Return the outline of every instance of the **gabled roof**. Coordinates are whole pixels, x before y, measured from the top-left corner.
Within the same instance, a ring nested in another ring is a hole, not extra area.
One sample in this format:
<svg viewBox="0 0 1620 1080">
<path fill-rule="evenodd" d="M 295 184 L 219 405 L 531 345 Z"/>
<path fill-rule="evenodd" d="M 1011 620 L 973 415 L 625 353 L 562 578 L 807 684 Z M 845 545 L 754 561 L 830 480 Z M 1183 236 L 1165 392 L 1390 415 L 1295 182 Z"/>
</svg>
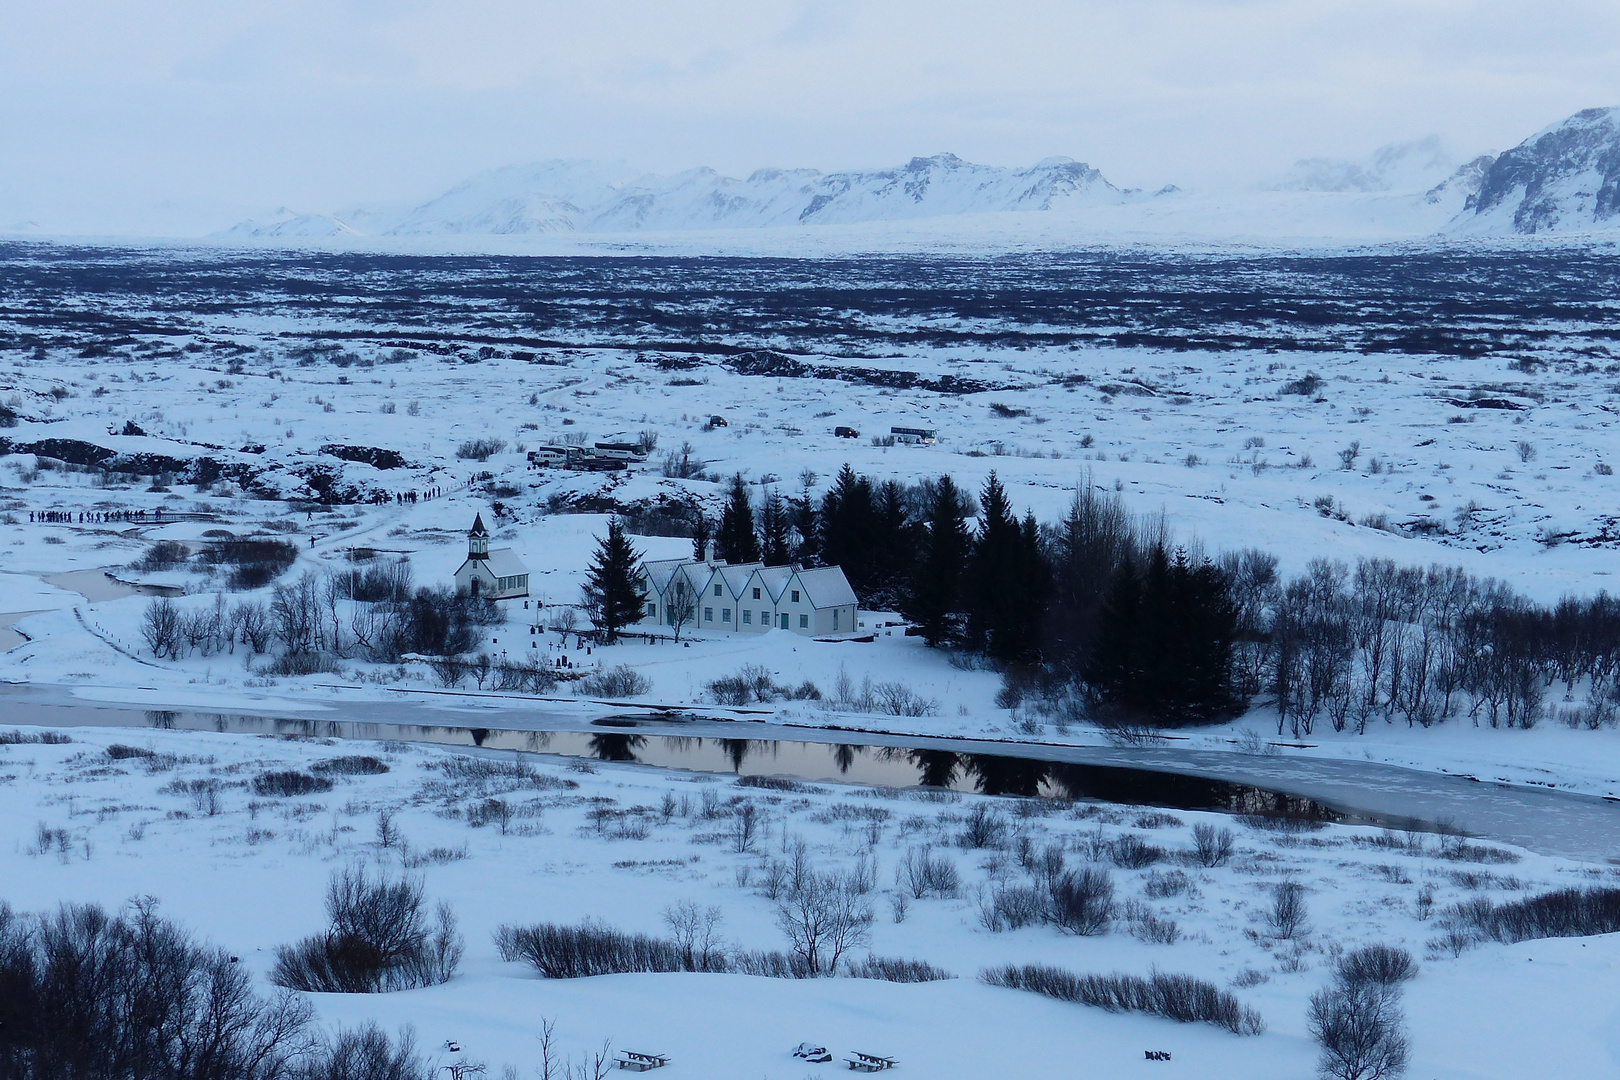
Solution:
<svg viewBox="0 0 1620 1080">
<path fill-rule="evenodd" d="M 764 567 L 762 562 L 754 562 L 745 564 L 729 564 L 717 567 L 716 573 L 721 579 L 732 598 L 741 597 L 745 587 L 755 571 Z"/>
<path fill-rule="evenodd" d="M 787 588 L 787 584 L 793 575 L 793 568 L 786 566 L 777 566 L 773 567 L 763 567 L 755 571 L 761 582 L 763 587 L 773 603 L 779 601 Z"/>
<path fill-rule="evenodd" d="M 657 593 L 662 595 L 679 570 L 691 560 L 685 559 L 671 559 L 667 560 L 643 561 L 642 568 L 648 579 L 650 587 Z"/>
<path fill-rule="evenodd" d="M 842 570 L 838 567 L 822 568 L 798 571 L 795 576 L 810 603 L 818 609 L 857 604 L 857 599 Z"/>
<path fill-rule="evenodd" d="M 527 567 L 511 548 L 501 548 L 490 551 L 486 562 L 491 573 L 497 577 L 507 577 L 516 576 L 528 573 Z"/>
</svg>

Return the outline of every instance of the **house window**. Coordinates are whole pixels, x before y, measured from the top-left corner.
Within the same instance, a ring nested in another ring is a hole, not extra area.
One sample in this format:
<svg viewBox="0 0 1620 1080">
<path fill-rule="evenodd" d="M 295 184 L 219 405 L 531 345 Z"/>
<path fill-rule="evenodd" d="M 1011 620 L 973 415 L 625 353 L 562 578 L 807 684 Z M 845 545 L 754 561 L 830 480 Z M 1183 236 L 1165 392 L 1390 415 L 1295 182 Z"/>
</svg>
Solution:
<svg viewBox="0 0 1620 1080">
<path fill-rule="evenodd" d="M 835 608 L 833 611 L 833 629 L 835 633 L 839 630 L 839 622 L 840 610 Z"/>
<path fill-rule="evenodd" d="M 722 586 L 720 583 L 716 583 L 714 587 L 714 596 L 719 597 L 722 595 Z"/>
<path fill-rule="evenodd" d="M 732 613 L 731 609 L 727 608 L 722 610 L 721 615 L 721 620 L 723 623 L 727 623 L 731 622 L 731 617 Z"/>
<path fill-rule="evenodd" d="M 799 628 L 809 628 L 809 620 L 808 615 L 802 613 L 799 617 Z"/>
<path fill-rule="evenodd" d="M 707 622 L 713 622 L 713 613 L 714 609 L 711 607 L 704 607 L 704 620 Z"/>
<path fill-rule="evenodd" d="M 758 588 L 754 588 L 752 591 L 752 599 L 756 600 L 756 601 L 761 599 L 761 590 Z"/>
<path fill-rule="evenodd" d="M 800 592 L 794 589 L 791 593 L 791 602 L 796 603 L 800 603 Z"/>
<path fill-rule="evenodd" d="M 655 602 L 648 602 L 646 605 L 646 616 L 649 617 L 656 618 L 657 612 L 657 607 Z"/>
<path fill-rule="evenodd" d="M 741 620 L 744 625 L 752 625 L 752 618 L 753 612 L 749 609 L 744 609 L 741 613 Z"/>
<path fill-rule="evenodd" d="M 760 624 L 768 626 L 771 622 L 770 613 L 765 610 L 761 610 L 760 615 Z"/>
</svg>

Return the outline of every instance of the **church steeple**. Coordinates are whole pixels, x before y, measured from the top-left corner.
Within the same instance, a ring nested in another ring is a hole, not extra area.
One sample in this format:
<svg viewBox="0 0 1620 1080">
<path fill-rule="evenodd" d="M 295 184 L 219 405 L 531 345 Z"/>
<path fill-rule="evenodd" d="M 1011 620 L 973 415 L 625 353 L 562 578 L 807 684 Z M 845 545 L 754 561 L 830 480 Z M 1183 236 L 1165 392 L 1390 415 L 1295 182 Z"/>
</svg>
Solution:
<svg viewBox="0 0 1620 1080">
<path fill-rule="evenodd" d="M 475 516 L 475 521 L 468 535 L 469 548 L 468 553 L 468 560 L 482 560 L 488 558 L 489 548 L 489 533 L 482 521 L 481 513 Z"/>
</svg>

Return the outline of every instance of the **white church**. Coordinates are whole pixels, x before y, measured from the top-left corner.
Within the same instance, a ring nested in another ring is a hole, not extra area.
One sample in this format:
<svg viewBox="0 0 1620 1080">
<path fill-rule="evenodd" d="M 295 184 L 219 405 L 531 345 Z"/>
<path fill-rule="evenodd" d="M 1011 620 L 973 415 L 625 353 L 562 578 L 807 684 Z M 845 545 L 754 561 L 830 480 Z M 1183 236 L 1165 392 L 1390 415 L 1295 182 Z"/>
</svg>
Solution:
<svg viewBox="0 0 1620 1080">
<path fill-rule="evenodd" d="M 468 555 L 454 576 L 457 594 L 499 600 L 529 597 L 529 570 L 511 548 L 489 549 L 489 534 L 479 513 L 468 533 Z"/>
<path fill-rule="evenodd" d="M 798 566 L 767 566 L 763 563 L 733 564 L 711 558 L 703 560 L 687 559 L 647 561 L 642 564 L 642 580 L 646 590 L 646 611 L 639 625 L 647 629 L 676 627 L 715 632 L 760 634 L 783 629 L 804 636 L 850 635 L 858 630 L 856 596 L 840 567 L 805 569 Z"/>
</svg>

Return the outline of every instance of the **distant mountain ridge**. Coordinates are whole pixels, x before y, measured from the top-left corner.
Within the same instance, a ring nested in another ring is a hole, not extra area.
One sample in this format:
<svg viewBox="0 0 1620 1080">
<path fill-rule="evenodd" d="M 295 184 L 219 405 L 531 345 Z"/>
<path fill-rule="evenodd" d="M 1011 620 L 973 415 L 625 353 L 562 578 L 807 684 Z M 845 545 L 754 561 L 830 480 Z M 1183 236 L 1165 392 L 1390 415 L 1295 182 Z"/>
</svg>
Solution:
<svg viewBox="0 0 1620 1080">
<path fill-rule="evenodd" d="M 1461 231 L 1484 233 L 1510 232 L 1525 234 L 1613 229 L 1620 225 L 1620 108 L 1586 109 L 1535 134 L 1490 162 L 1456 226 Z"/>
<path fill-rule="evenodd" d="M 1053 213 L 1065 235 L 1083 238 L 1099 228 L 1137 236 L 1236 236 L 1283 221 L 1294 234 L 1392 239 L 1444 235 L 1499 236 L 1604 232 L 1620 228 L 1620 108 L 1587 109 L 1543 130 L 1501 155 L 1481 155 L 1460 164 L 1436 137 L 1384 146 L 1365 159 L 1305 158 L 1271 187 L 1242 192 L 1189 192 L 1169 185 L 1152 194 L 1117 187 L 1087 163 L 1055 157 L 1021 168 L 978 165 L 948 153 L 914 159 L 896 168 L 823 173 L 812 169 L 761 169 L 738 179 L 705 167 L 662 176 L 618 164 L 557 160 L 490 170 L 414 207 L 314 214 L 282 209 L 262 219 L 241 222 L 221 235 L 231 238 L 279 240 L 373 238 L 496 237 L 763 229 L 943 219 L 968 215 Z"/>
<path fill-rule="evenodd" d="M 356 211 L 331 215 L 279 211 L 268 220 L 242 222 L 226 235 L 263 238 L 360 236 L 515 235 L 573 232 L 668 231 L 909 220 L 961 214 L 1050 210 L 1079 202 L 1114 202 L 1138 194 L 1116 188 L 1091 166 L 1065 158 L 1050 158 L 1024 169 L 978 165 L 941 153 L 890 169 L 824 173 L 814 170 L 761 169 L 740 180 L 704 167 L 669 176 L 638 174 L 624 168 L 577 161 L 556 161 L 497 169 L 474 178 L 425 203 L 403 211 Z"/>
</svg>

